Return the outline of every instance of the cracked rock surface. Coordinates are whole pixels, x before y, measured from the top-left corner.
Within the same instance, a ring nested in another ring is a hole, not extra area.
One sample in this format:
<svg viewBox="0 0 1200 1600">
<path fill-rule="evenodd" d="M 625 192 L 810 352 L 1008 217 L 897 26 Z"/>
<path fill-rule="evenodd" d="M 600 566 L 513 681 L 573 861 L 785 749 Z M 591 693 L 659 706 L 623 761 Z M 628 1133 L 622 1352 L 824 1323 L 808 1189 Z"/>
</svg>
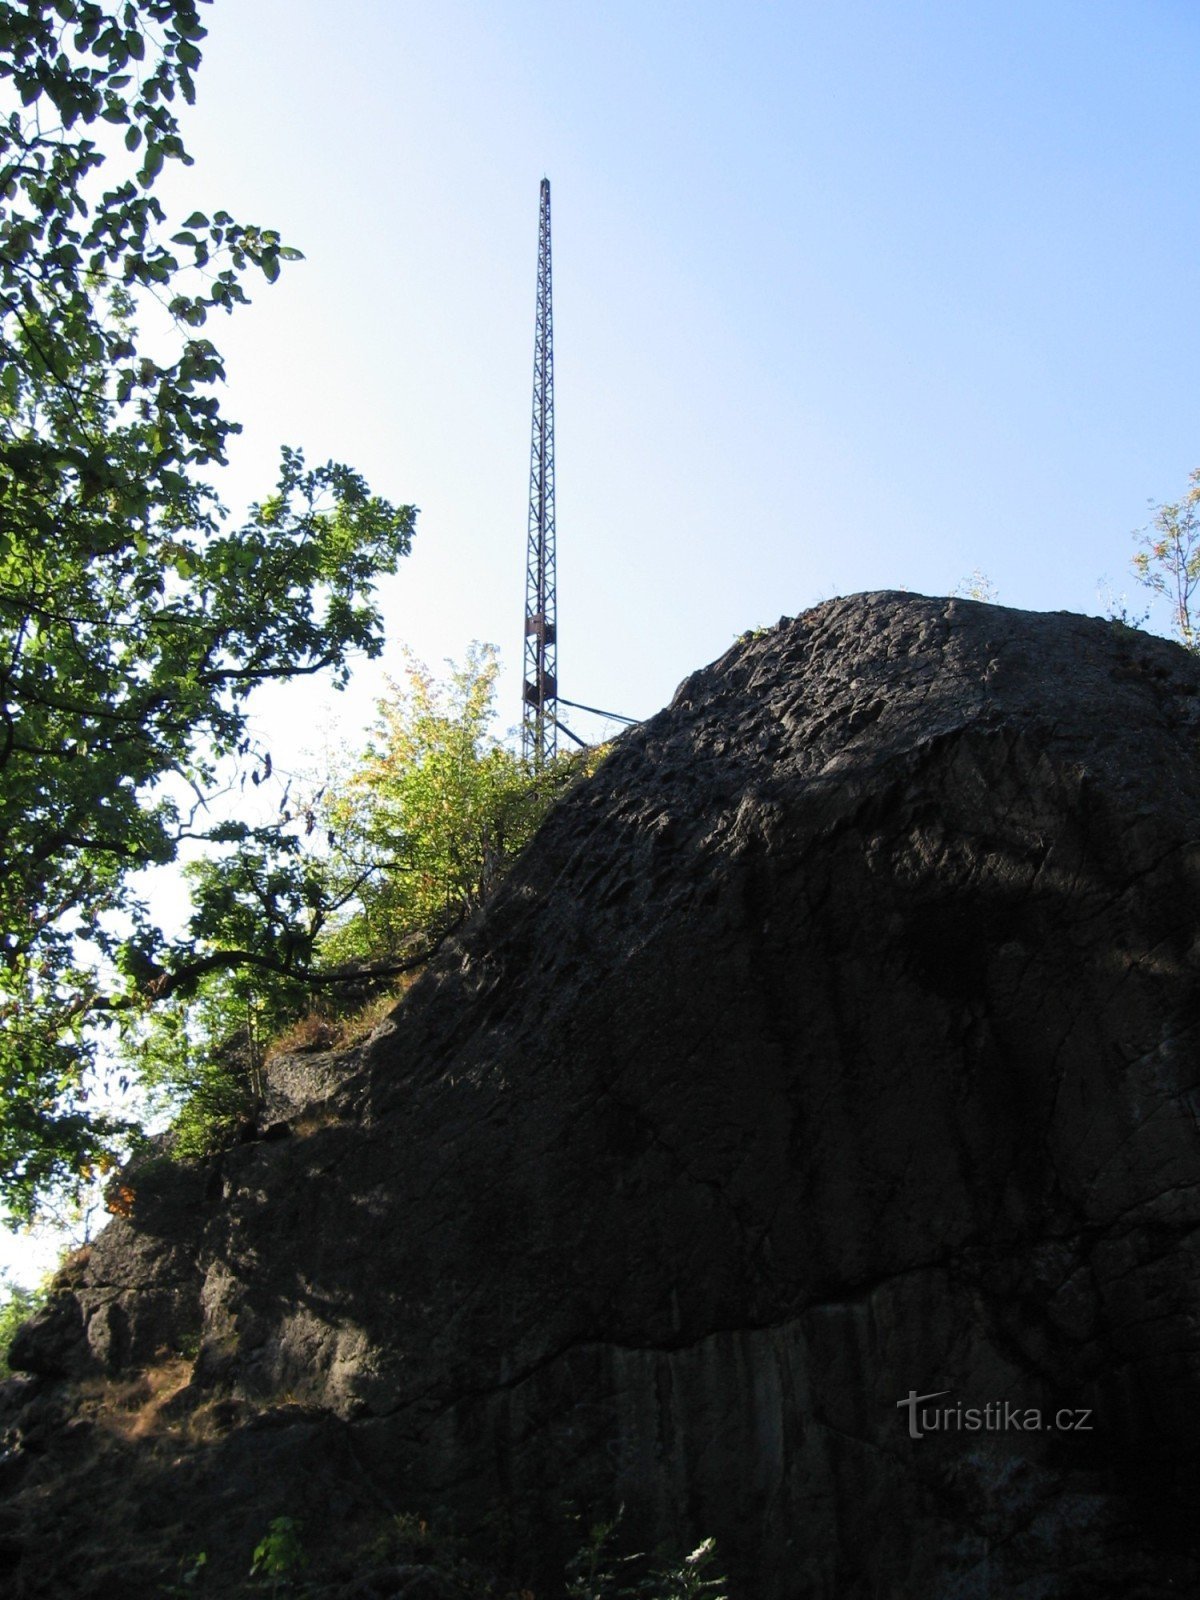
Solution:
<svg viewBox="0 0 1200 1600">
<path fill-rule="evenodd" d="M 235 1593 L 257 1533 L 277 1513 L 353 1529 L 384 1509 L 458 1508 L 465 1517 L 520 1520 L 512 1580 L 552 1596 L 568 1551 L 564 1503 L 594 1517 L 624 1503 L 631 1532 L 685 1550 L 714 1534 L 736 1600 L 1172 1595 L 1196 1591 L 1195 1511 L 1200 1430 L 1200 662 L 1178 647 L 1109 622 L 879 592 L 833 601 L 742 643 L 682 684 L 670 706 L 620 739 L 599 772 L 564 799 L 498 893 L 363 1049 L 281 1068 L 269 1135 L 200 1166 L 135 1172 L 133 1216 L 112 1223 L 13 1349 L 30 1378 L 8 1389 L 9 1454 L 0 1458 L 0 1579 L 23 1595 L 152 1594 L 189 1551 L 212 1550 L 209 1592 Z M 175 1354 L 182 1373 L 141 1432 L 113 1427 L 97 1398 Z M 126 1487 L 117 1515 L 98 1487 L 118 1473 Z"/>
</svg>

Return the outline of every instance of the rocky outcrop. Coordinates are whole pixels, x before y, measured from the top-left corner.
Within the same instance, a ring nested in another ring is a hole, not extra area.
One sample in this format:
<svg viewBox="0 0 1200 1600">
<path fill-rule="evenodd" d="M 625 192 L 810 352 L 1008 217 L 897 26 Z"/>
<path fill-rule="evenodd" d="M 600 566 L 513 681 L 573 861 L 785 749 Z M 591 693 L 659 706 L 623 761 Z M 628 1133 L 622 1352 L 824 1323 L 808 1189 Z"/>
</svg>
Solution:
<svg viewBox="0 0 1200 1600">
<path fill-rule="evenodd" d="M 738 1600 L 1177 1594 L 1196 1582 L 1192 1524 L 1200 1433 L 1200 1088 L 1197 891 L 1200 886 L 1200 663 L 1176 646 L 1097 620 L 887 593 L 837 600 L 742 643 L 693 678 L 560 805 L 494 899 L 363 1049 L 289 1070 L 269 1137 L 194 1169 L 159 1163 L 136 1179 L 133 1214 L 108 1228 L 15 1352 L 34 1379 L 13 1395 L 0 1545 L 18 1594 L 139 1592 L 198 1546 L 232 1593 L 257 1519 L 323 1505 L 346 1530 L 388 1510 L 445 1505 L 510 1540 L 512 1580 L 551 1595 L 566 1547 L 565 1501 L 587 1516 L 625 1503 L 631 1535 L 684 1547 L 714 1533 Z M 114 1429 L 102 1394 L 174 1357 L 176 1392 L 142 1400 L 144 1431 Z M 133 1486 L 136 1561 L 84 1506 L 115 1469 Z M 67 1511 L 77 1519 L 73 1563 L 47 1531 Z"/>
</svg>

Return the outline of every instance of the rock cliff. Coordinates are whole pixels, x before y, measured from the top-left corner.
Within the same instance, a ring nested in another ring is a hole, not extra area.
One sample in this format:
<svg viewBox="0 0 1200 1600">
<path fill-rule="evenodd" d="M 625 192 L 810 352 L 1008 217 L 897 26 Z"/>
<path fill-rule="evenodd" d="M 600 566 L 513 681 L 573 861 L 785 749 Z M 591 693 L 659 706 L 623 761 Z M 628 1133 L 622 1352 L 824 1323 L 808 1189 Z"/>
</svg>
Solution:
<svg viewBox="0 0 1200 1600">
<path fill-rule="evenodd" d="M 329 1595 L 434 1595 L 415 1567 L 337 1568 L 335 1545 L 365 1551 L 373 1518 L 441 1506 L 492 1532 L 511 1585 L 552 1597 L 570 1541 L 567 1508 L 591 1518 L 624 1503 L 630 1537 L 685 1548 L 715 1534 L 734 1600 L 1169 1595 L 1196 1591 L 1194 1516 L 1200 1431 L 1200 938 L 1200 663 L 1177 646 L 1098 620 L 880 592 L 834 601 L 740 643 L 694 677 L 558 807 L 496 896 L 362 1049 L 278 1065 L 268 1135 L 193 1168 L 157 1162 L 131 1175 L 133 1215 L 111 1223 L 16 1344 L 0 1479 L 0 1567 L 14 1595 L 152 1595 L 202 1549 L 211 1593 L 238 1593 L 255 1539 L 273 1515 L 303 1518 Z"/>
</svg>

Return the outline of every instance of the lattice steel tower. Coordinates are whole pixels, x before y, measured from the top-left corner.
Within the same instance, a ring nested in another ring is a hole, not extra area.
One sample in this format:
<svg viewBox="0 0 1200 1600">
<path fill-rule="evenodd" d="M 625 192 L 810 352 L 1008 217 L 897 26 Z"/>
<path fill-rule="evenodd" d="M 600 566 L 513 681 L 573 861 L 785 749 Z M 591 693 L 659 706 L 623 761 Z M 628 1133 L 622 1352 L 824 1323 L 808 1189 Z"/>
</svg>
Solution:
<svg viewBox="0 0 1200 1600">
<path fill-rule="evenodd" d="M 555 555 L 553 326 L 551 276 L 551 219 L 549 179 L 541 179 L 534 368 L 530 489 L 527 554 L 522 743 L 523 758 L 537 771 L 556 755 L 557 746 L 556 605 Z"/>
</svg>

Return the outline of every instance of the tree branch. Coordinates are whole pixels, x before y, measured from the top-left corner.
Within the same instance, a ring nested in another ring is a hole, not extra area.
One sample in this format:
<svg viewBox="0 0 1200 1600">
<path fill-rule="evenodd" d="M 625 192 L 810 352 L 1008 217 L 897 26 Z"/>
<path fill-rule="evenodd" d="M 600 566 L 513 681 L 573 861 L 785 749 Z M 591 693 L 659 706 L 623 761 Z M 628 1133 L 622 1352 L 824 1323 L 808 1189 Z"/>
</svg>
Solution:
<svg viewBox="0 0 1200 1600">
<path fill-rule="evenodd" d="M 213 972 L 252 969 L 291 979 L 303 985 L 316 988 L 359 985 L 404 974 L 427 964 L 466 919 L 461 915 L 440 933 L 430 945 L 415 955 L 397 961 L 364 965 L 350 964 L 324 970 L 291 966 L 282 958 L 241 949 L 219 950 L 171 970 L 162 970 L 136 994 L 120 996 L 91 996 L 75 1008 L 73 1014 L 96 1012 L 116 1013 L 133 1009 L 146 1000 L 162 1001 L 178 993 L 186 995 L 202 978 Z"/>
</svg>

